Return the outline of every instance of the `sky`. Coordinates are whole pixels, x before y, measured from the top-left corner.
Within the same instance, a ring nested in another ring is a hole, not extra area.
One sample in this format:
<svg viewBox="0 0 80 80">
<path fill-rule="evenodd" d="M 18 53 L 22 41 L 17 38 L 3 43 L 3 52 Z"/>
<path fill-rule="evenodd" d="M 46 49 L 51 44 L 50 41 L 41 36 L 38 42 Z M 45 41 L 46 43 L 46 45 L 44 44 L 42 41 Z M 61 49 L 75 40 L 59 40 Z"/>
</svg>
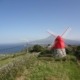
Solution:
<svg viewBox="0 0 80 80">
<path fill-rule="evenodd" d="M 21 42 L 32 41 L 34 40 L 47 38 L 47 37 L 51 35 L 47 33 L 47 31 L 48 29 L 52 31 L 54 31 L 52 32 L 58 35 L 60 35 L 64 32 L 65 28 L 70 27 L 71 29 L 71 30 L 66 37 L 67 38 L 69 39 L 80 40 L 80 0 L 0 0 L 0 43 L 17 43 Z"/>
</svg>

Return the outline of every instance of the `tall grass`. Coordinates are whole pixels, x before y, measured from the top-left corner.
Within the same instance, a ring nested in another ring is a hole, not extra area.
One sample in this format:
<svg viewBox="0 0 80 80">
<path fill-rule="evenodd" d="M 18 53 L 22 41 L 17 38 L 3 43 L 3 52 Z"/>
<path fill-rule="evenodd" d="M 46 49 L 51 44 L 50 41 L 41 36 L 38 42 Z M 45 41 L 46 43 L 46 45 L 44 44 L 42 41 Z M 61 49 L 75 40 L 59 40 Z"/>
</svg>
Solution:
<svg viewBox="0 0 80 80">
<path fill-rule="evenodd" d="M 21 74 L 23 72 L 25 65 L 26 67 L 26 62 L 28 61 L 29 57 L 29 55 L 25 57 L 25 55 L 19 58 L 17 58 L 13 61 L 12 61 L 5 65 L 0 68 L 0 80 L 14 80 L 16 76 Z"/>
<path fill-rule="evenodd" d="M 1 68 L 0 69 L 0 80 L 16 80 L 16 77 L 19 77 L 23 75 L 25 76 L 23 80 L 80 80 L 80 66 L 78 65 L 75 57 L 70 55 L 68 56 L 67 57 L 65 61 L 63 59 L 59 60 L 56 60 L 52 57 L 44 57 L 38 58 L 36 55 L 32 54 L 25 54 L 25 55 L 21 57 L 16 59 L 12 62 L 8 64 Z"/>
<path fill-rule="evenodd" d="M 66 61 L 63 60 L 55 61 L 55 59 L 46 57 L 46 58 L 37 59 L 37 61 L 35 58 L 35 63 L 33 64 L 31 68 L 27 69 L 28 71 L 26 72 L 29 72 L 27 76 L 26 74 L 25 80 L 80 80 L 80 67 L 75 60 L 74 56 L 68 56 Z"/>
</svg>

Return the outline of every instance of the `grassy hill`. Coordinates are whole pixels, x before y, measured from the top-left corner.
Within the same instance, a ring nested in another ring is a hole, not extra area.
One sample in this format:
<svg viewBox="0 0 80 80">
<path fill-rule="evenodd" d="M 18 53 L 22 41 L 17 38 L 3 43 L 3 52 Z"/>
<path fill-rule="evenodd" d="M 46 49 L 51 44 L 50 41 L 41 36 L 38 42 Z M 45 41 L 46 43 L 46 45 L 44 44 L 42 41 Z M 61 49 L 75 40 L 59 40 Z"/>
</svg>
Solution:
<svg viewBox="0 0 80 80">
<path fill-rule="evenodd" d="M 31 53 L 33 54 L 25 53 L 20 53 L 16 54 L 10 55 L 6 58 L 5 57 L 7 56 L 3 57 L 5 58 L 0 60 L 0 64 L 4 63 L 4 65 L 1 65 L 0 68 L 0 80 L 80 80 L 80 66 L 77 61 L 75 57 L 76 56 L 71 55 L 67 55 L 67 57 L 65 61 L 61 59 L 55 59 L 52 57 L 42 57 L 38 58 L 37 56 L 39 55 L 36 53 Z"/>
</svg>

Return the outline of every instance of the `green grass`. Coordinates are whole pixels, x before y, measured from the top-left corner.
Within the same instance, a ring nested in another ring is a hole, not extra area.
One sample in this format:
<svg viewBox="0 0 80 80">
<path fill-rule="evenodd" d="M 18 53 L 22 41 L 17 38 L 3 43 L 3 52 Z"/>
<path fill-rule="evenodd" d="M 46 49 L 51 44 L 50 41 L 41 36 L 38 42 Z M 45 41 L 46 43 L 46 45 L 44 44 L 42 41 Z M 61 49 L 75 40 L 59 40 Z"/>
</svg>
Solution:
<svg viewBox="0 0 80 80">
<path fill-rule="evenodd" d="M 1 67 L 9 63 L 10 62 L 15 60 L 16 59 L 21 57 L 25 55 L 24 53 L 18 53 L 14 54 L 7 54 L 3 55 L 5 54 L 0 55 L 0 67 Z"/>
<path fill-rule="evenodd" d="M 51 59 L 46 59 L 46 57 L 44 61 L 44 59 L 40 59 L 39 61 L 39 59 L 35 60 L 35 64 L 30 68 L 26 70 L 29 70 L 26 72 L 29 72 L 28 76 L 26 75 L 25 77 L 27 78 L 24 80 L 80 80 L 80 66 L 76 65 L 78 64 L 72 61 L 56 61 L 53 59 L 49 60 Z"/>
<path fill-rule="evenodd" d="M 15 59 L 14 62 L 15 64 L 14 69 L 12 66 L 11 70 L 5 75 L 7 75 L 8 73 L 9 75 L 7 76 L 3 76 L 6 78 L 2 79 L 0 79 L 1 80 L 6 80 L 4 79 L 8 80 L 80 80 L 80 67 L 77 63 L 75 56 L 71 55 L 68 55 L 65 61 L 63 59 L 59 59 L 57 60 L 52 57 L 44 57 L 38 58 L 36 54 L 27 54 L 23 56 L 21 55 L 20 57 L 18 56 L 15 58 L 20 60 L 17 62 Z M 14 74 L 13 73 L 15 72 L 19 73 L 17 74 L 14 76 L 13 76 Z M 10 77 L 12 76 L 15 78 Z M 9 72 L 10 73 L 11 73 L 10 75 Z M 21 71 L 22 70 L 24 71 Z"/>
</svg>

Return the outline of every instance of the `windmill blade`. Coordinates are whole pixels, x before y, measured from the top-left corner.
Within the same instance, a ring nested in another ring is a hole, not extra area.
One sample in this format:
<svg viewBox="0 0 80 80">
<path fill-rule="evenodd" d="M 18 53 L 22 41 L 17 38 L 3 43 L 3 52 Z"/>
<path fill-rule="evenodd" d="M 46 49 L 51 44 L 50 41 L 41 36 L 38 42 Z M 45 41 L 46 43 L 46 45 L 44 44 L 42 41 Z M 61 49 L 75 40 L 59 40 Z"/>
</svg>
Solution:
<svg viewBox="0 0 80 80">
<path fill-rule="evenodd" d="M 67 28 L 66 28 L 64 32 L 63 32 L 61 36 L 64 36 L 68 34 L 71 30 L 71 28 L 69 27 Z"/>
<path fill-rule="evenodd" d="M 48 33 L 55 37 L 57 36 L 55 35 L 54 34 L 54 33 L 49 30 L 47 30 Z"/>
<path fill-rule="evenodd" d="M 55 41 L 55 38 L 58 36 L 54 34 L 51 30 L 47 30 L 47 32 L 53 36 L 54 37 L 55 37 L 54 39 Z M 50 48 L 54 45 L 54 40 L 53 42 L 50 44 L 49 48 Z"/>
</svg>

